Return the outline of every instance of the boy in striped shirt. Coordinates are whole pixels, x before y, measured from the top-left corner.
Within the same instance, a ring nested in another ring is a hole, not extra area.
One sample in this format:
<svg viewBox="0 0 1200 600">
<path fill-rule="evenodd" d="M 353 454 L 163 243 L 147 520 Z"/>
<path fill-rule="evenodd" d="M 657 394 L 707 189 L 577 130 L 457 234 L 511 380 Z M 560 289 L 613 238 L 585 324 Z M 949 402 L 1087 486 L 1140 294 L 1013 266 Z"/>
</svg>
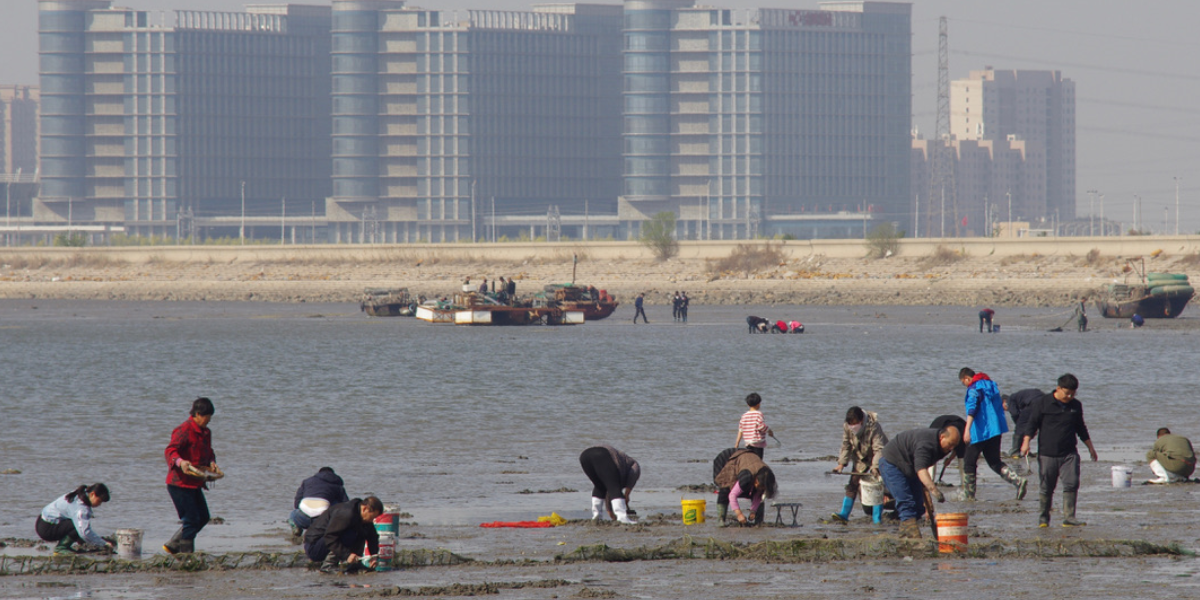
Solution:
<svg viewBox="0 0 1200 600">
<path fill-rule="evenodd" d="M 742 442 L 746 443 L 746 448 L 762 459 L 766 445 L 766 437 L 772 433 L 771 429 L 766 426 L 763 415 L 760 409 L 762 398 L 758 393 L 750 393 L 745 400 L 750 409 L 742 415 L 739 425 L 737 437 L 734 447 L 739 447 Z"/>
</svg>

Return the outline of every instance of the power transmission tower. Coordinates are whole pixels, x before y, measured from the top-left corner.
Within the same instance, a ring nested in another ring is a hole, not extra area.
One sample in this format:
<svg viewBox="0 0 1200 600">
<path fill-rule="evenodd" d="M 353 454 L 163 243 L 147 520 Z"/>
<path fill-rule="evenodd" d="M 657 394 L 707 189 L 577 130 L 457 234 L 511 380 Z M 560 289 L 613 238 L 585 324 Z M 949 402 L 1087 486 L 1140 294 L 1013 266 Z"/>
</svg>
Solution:
<svg viewBox="0 0 1200 600">
<path fill-rule="evenodd" d="M 546 236 L 547 241 L 557 242 L 561 240 L 561 216 L 557 205 L 551 205 L 548 210 Z"/>
<path fill-rule="evenodd" d="M 932 216 L 936 213 L 941 221 L 940 231 L 944 231 L 946 217 L 944 210 L 945 199 L 949 199 L 953 208 L 955 235 L 958 235 L 959 222 L 957 196 L 955 188 L 955 164 L 950 127 L 950 89 L 948 49 L 948 27 L 947 18 L 942 16 L 939 23 L 938 89 L 935 137 L 930 158 L 932 162 L 929 201 L 929 208 L 926 212 L 927 223 L 926 230 L 931 237 L 934 233 Z M 942 199 L 942 209 L 935 209 L 937 199 Z"/>
</svg>

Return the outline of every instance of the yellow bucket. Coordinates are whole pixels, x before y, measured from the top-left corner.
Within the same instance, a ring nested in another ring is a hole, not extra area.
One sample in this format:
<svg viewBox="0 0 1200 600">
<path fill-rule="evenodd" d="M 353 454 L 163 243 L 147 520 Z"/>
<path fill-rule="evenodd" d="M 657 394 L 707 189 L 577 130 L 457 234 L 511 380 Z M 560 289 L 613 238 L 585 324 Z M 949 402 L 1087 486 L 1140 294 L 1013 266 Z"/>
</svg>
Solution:
<svg viewBox="0 0 1200 600">
<path fill-rule="evenodd" d="M 705 522 L 705 515 L 706 501 L 702 499 L 698 500 L 692 500 L 682 499 L 681 502 L 683 517 L 683 522 L 686 526 Z"/>
</svg>

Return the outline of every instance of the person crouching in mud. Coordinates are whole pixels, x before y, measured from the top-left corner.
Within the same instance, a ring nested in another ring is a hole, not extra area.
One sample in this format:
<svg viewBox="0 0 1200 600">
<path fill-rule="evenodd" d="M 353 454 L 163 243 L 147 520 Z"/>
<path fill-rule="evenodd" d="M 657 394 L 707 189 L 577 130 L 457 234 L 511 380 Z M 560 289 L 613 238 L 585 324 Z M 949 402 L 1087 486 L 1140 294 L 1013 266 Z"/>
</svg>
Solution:
<svg viewBox="0 0 1200 600">
<path fill-rule="evenodd" d="M 640 466 L 637 461 L 609 445 L 601 445 L 586 449 L 580 456 L 580 462 L 585 474 L 593 484 L 592 499 L 592 520 L 599 520 L 602 509 L 606 509 L 611 519 L 626 524 L 635 524 L 628 516 L 635 514 L 628 506 L 630 495 L 640 476 Z"/>
<path fill-rule="evenodd" d="M 378 534 L 373 520 L 383 514 L 383 504 L 376 496 L 369 496 L 364 499 L 355 499 L 332 506 L 314 520 L 304 535 L 304 552 L 311 561 L 321 564 L 320 569 L 324 572 L 331 572 L 343 568 L 352 571 L 364 566 L 359 560 L 365 545 L 372 557 L 368 566 L 373 568 L 378 554 Z"/>
<path fill-rule="evenodd" d="M 72 545 L 86 543 L 110 549 L 114 547 L 115 543 L 96 534 L 91 527 L 92 510 L 111 498 L 106 484 L 97 483 L 90 486 L 82 485 L 73 491 L 57 499 L 43 508 L 35 524 L 36 533 L 42 540 L 58 542 L 52 553 L 56 556 L 73 554 L 77 551 Z"/>
<path fill-rule="evenodd" d="M 956 448 L 961 442 L 961 430 L 952 425 L 947 425 L 940 430 L 929 428 L 914 429 L 901 432 L 888 443 L 883 450 L 880 468 L 886 487 L 894 498 L 901 522 L 899 537 L 921 539 L 917 520 L 925 514 L 924 492 L 928 491 L 931 496 L 939 502 L 945 502 L 944 494 L 936 487 L 928 469 Z"/>
<path fill-rule="evenodd" d="M 765 509 L 764 498 L 775 498 L 777 491 L 777 484 L 772 470 L 754 453 L 745 449 L 730 448 L 721 452 L 714 460 L 714 483 L 718 488 L 718 514 L 724 526 L 731 503 L 736 518 L 740 524 L 746 525 L 749 521 L 741 510 L 738 502 L 738 498 L 750 498 L 752 502 L 750 509 L 754 516 L 753 526 L 762 523 Z"/>
</svg>

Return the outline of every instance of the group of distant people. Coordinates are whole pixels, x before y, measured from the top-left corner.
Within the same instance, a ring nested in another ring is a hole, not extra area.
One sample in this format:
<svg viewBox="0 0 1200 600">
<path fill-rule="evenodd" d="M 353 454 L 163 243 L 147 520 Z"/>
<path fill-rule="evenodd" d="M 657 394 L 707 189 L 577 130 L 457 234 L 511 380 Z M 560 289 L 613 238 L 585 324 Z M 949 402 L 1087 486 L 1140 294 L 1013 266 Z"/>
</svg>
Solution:
<svg viewBox="0 0 1200 600">
<path fill-rule="evenodd" d="M 800 322 L 795 320 L 789 321 L 780 320 L 773 322 L 767 319 L 756 316 L 748 316 L 746 320 L 750 334 L 763 333 L 805 333 L 804 325 Z"/>
<path fill-rule="evenodd" d="M 477 292 L 481 295 L 493 297 L 504 304 L 516 298 L 516 279 L 501 277 L 491 282 L 489 291 L 489 283 L 487 278 L 483 278 L 478 287 L 472 285 L 469 278 L 465 279 L 463 283 L 462 290 L 464 293 Z"/>
<path fill-rule="evenodd" d="M 688 309 L 690 300 L 686 292 L 676 291 L 672 298 L 673 316 L 674 322 L 682 322 L 686 323 L 688 319 Z"/>
</svg>

